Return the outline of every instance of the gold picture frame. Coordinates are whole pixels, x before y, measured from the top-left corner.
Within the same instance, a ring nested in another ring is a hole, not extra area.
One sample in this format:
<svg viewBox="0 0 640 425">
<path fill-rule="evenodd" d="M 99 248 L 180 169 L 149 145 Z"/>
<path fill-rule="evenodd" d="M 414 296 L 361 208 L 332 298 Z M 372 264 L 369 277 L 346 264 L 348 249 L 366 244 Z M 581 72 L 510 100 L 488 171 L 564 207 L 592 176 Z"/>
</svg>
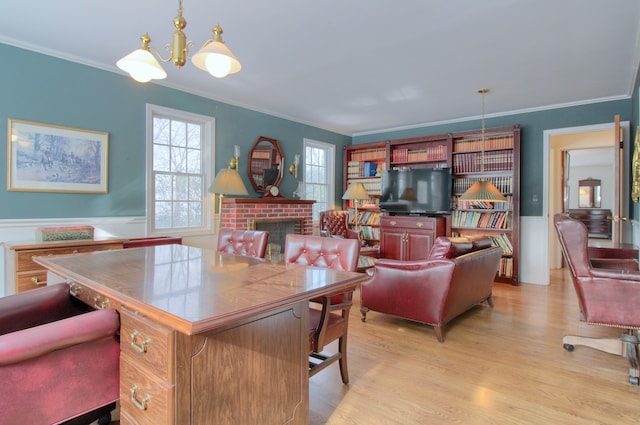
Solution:
<svg viewBox="0 0 640 425">
<path fill-rule="evenodd" d="M 108 193 L 108 133 L 21 120 L 8 119 L 7 152 L 7 191 L 85 193 L 102 194 Z"/>
</svg>

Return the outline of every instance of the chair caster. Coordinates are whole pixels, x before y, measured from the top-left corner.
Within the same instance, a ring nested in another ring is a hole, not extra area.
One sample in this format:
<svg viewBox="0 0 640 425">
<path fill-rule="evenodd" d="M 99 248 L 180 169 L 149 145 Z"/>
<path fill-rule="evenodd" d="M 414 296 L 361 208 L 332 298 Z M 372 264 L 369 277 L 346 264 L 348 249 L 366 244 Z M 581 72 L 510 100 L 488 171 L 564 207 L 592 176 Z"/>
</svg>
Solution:
<svg viewBox="0 0 640 425">
<path fill-rule="evenodd" d="M 567 351 L 569 352 L 573 352 L 575 347 L 571 344 L 565 344 L 567 343 L 563 344 L 563 348 Z"/>
<path fill-rule="evenodd" d="M 112 420 L 111 413 L 107 413 L 107 414 L 101 417 L 97 420 L 97 424 L 100 425 L 106 425 L 110 424 Z"/>
</svg>

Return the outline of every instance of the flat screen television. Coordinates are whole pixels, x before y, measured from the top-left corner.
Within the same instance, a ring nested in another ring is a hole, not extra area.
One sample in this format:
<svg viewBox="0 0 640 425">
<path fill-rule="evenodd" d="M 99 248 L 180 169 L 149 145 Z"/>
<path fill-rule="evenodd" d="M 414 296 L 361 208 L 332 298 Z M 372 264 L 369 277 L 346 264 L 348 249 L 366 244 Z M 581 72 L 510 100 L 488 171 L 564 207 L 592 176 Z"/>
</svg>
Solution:
<svg viewBox="0 0 640 425">
<path fill-rule="evenodd" d="M 419 169 L 384 170 L 381 175 L 381 190 L 380 207 L 382 211 L 393 214 L 434 215 L 451 213 L 452 181 L 452 168 L 424 168 Z"/>
</svg>

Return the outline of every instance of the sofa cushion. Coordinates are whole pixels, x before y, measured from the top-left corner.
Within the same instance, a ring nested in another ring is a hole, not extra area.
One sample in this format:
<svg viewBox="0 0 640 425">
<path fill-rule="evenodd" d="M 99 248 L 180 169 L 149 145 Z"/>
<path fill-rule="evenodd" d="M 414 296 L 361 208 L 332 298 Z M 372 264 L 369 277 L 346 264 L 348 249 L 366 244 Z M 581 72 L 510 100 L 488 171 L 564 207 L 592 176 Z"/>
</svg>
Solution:
<svg viewBox="0 0 640 425">
<path fill-rule="evenodd" d="M 464 237 L 445 237 L 439 236 L 435 241 L 430 252 L 429 258 L 432 259 L 453 258 L 469 252 L 473 249 L 473 243 L 468 239 Z"/>
</svg>

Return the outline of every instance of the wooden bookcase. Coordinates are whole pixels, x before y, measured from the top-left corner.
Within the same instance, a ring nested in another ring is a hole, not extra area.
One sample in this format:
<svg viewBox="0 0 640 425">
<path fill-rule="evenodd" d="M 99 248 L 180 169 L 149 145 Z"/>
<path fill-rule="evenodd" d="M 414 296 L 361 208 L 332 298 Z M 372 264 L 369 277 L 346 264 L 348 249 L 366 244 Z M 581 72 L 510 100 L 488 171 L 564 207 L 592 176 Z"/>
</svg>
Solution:
<svg viewBox="0 0 640 425">
<path fill-rule="evenodd" d="M 494 244 L 500 246 L 504 252 L 500 265 L 497 280 L 517 285 L 519 273 L 519 211 L 520 129 L 518 125 L 485 130 L 484 149 L 482 143 L 482 136 L 479 131 L 461 132 L 452 134 L 453 176 L 452 235 L 467 235 L 480 234 L 489 235 L 494 239 Z M 459 197 L 475 182 L 482 178 L 490 181 L 506 196 L 508 203 L 474 203 L 459 201 Z M 484 168 L 481 163 L 484 156 Z"/>
<path fill-rule="evenodd" d="M 486 129 L 483 150 L 481 130 L 423 136 L 391 140 L 348 146 L 344 150 L 344 191 L 352 181 L 361 181 L 369 191 L 371 198 L 365 207 L 359 206 L 359 224 L 374 237 L 366 239 L 368 244 L 375 245 L 384 237 L 385 227 L 371 223 L 372 217 L 379 223 L 384 222 L 384 217 L 380 217 L 379 202 L 381 181 L 380 171 L 386 169 L 451 167 L 453 171 L 452 215 L 445 217 L 447 233 L 454 236 L 479 234 L 490 235 L 496 244 L 502 248 L 504 253 L 496 280 L 517 285 L 519 273 L 520 190 L 520 126 L 514 126 Z M 506 204 L 473 204 L 458 202 L 458 197 L 480 178 L 491 180 L 509 200 Z M 365 163 L 375 163 L 376 175 L 369 175 L 373 166 Z M 344 201 L 343 208 L 354 208 L 353 203 Z M 484 157 L 484 168 L 480 164 Z M 372 216 L 370 212 L 379 214 Z"/>
<path fill-rule="evenodd" d="M 381 187 L 381 171 L 387 168 L 388 149 L 385 141 L 351 146 L 345 146 L 343 154 L 344 161 L 343 194 L 352 182 L 361 182 L 370 195 L 370 199 L 358 205 L 358 216 L 355 218 L 355 206 L 354 201 L 343 201 L 343 209 L 350 211 L 350 226 L 354 228 L 358 227 L 361 231 L 361 235 L 367 246 L 374 247 L 379 246 L 380 234 L 379 215 L 380 217 L 379 202 Z"/>
</svg>

